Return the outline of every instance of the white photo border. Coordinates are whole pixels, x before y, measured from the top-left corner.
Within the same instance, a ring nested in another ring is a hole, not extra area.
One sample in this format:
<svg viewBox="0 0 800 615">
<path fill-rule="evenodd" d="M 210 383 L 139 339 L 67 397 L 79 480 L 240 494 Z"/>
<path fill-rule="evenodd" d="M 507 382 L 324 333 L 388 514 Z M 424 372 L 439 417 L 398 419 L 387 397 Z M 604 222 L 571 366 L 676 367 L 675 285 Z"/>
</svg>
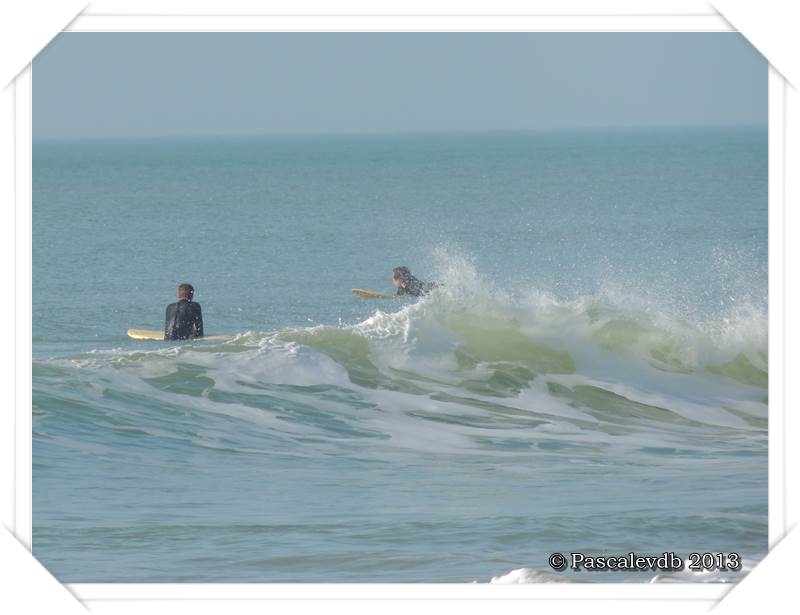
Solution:
<svg viewBox="0 0 800 615">
<path fill-rule="evenodd" d="M 198 32 L 260 31 L 265 32 L 306 32 L 310 31 L 453 32 L 633 31 L 736 32 L 731 25 L 718 14 L 666 15 L 472 15 L 468 16 L 422 15 L 272 15 L 116 15 L 83 13 L 63 31 L 67 32 Z M 491 585 L 487 584 L 374 584 L 96 584 L 78 583 L 65 585 L 78 599 L 97 605 L 123 600 L 251 600 L 332 599 L 403 600 L 407 599 L 552 600 L 680 600 L 707 607 L 724 596 L 733 586 L 722 584 L 640 584 L 636 583 Z M 13 83 L 15 124 L 15 311 L 16 325 L 15 420 L 16 446 L 14 532 L 29 549 L 32 539 L 31 406 L 32 211 L 31 207 L 32 187 L 32 73 L 30 64 Z M 785 399 L 784 381 L 785 285 L 785 112 L 786 82 L 771 66 L 769 72 L 769 317 L 769 546 L 773 546 L 786 534 Z"/>
</svg>

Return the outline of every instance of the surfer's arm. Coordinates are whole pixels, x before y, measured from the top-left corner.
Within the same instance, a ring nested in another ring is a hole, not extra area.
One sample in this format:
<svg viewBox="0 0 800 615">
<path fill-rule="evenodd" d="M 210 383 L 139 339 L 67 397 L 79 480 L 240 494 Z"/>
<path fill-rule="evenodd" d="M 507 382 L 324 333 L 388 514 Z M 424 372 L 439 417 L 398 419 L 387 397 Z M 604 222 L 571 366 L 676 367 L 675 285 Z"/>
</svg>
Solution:
<svg viewBox="0 0 800 615">
<path fill-rule="evenodd" d="M 203 322 L 201 306 L 198 304 L 196 304 L 196 310 L 194 326 L 196 336 L 200 337 L 204 336 Z"/>
<path fill-rule="evenodd" d="M 166 309 L 165 317 L 164 334 L 164 339 L 168 340 L 172 339 L 172 321 L 173 323 L 172 305 L 168 305 Z"/>
</svg>

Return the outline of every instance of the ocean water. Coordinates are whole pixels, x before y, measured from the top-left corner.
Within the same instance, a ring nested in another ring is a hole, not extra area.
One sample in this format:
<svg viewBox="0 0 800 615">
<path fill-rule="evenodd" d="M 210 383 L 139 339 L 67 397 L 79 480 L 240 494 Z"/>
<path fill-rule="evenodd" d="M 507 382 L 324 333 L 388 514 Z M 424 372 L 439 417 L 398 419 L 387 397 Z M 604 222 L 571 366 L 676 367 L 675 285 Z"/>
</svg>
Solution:
<svg viewBox="0 0 800 615">
<path fill-rule="evenodd" d="M 486 582 L 735 580 L 739 573 L 552 572 L 547 563 L 551 552 L 594 554 L 739 553 L 748 569 L 767 551 L 767 135 L 763 127 L 523 133 L 69 141 L 33 142 L 33 553 L 64 582 Z M 184 279 L 194 284 L 208 333 L 236 335 L 232 341 L 146 342 L 127 339 L 127 328 L 161 328 L 165 308 Z M 391 292 L 391 268 L 400 264 L 441 285 L 438 293 L 418 301 L 362 300 L 349 293 L 353 286 Z"/>
</svg>

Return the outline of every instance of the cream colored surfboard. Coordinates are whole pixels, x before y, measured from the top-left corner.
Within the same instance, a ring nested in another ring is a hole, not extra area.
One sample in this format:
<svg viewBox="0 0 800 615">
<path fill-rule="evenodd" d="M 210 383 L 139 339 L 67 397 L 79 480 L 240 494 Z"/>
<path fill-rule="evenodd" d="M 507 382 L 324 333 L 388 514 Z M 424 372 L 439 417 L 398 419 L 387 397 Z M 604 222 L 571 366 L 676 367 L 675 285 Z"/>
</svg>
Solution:
<svg viewBox="0 0 800 615">
<path fill-rule="evenodd" d="M 138 340 L 164 340 L 164 334 L 163 330 L 130 329 L 128 329 L 127 334 L 130 338 Z M 205 336 L 201 338 L 197 338 L 195 339 L 210 340 L 230 340 L 234 338 L 234 336 L 217 335 Z"/>
<path fill-rule="evenodd" d="M 394 295 L 376 291 L 364 290 L 365 289 L 353 288 L 352 293 L 359 297 L 366 299 L 390 299 L 397 297 Z"/>
</svg>

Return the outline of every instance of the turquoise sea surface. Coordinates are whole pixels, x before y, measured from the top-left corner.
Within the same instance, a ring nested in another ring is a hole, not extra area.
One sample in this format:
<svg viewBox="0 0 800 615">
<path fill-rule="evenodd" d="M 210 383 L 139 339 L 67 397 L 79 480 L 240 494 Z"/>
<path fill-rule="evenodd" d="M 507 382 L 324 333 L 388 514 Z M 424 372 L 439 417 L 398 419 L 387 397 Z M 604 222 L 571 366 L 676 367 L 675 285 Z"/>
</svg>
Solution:
<svg viewBox="0 0 800 615">
<path fill-rule="evenodd" d="M 596 554 L 739 553 L 747 570 L 767 551 L 767 128 L 718 128 L 510 133 L 64 141 L 33 141 L 33 553 L 63 582 L 405 582 L 733 580 L 741 571 L 661 574 L 648 572 L 553 572 L 547 562 L 552 552 Z M 235 334 L 233 341 L 150 342 L 127 339 L 127 328 L 162 328 L 164 310 L 183 280 L 194 284 L 208 334 Z M 350 294 L 353 287 L 392 292 L 391 269 L 399 264 L 440 285 L 437 293 L 417 301 L 363 300 Z"/>
</svg>

